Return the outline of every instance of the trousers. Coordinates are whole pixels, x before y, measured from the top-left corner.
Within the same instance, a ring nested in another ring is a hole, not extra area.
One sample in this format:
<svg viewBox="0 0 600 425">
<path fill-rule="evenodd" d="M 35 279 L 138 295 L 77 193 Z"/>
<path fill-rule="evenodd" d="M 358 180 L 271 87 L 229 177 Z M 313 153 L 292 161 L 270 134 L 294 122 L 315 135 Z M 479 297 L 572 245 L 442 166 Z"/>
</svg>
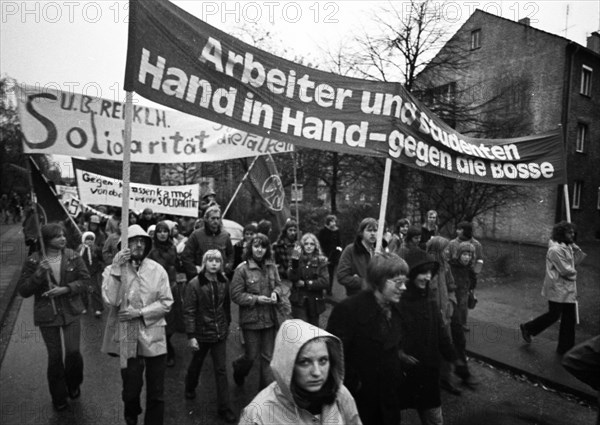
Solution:
<svg viewBox="0 0 600 425">
<path fill-rule="evenodd" d="M 40 329 L 48 354 L 47 379 L 52 400 L 55 405 L 65 404 L 69 390 L 75 390 L 80 386 L 83 380 L 83 360 L 80 350 L 80 336 L 81 328 L 79 318 L 64 326 L 42 326 Z M 64 360 L 63 357 L 63 339 L 64 341 Z"/>
</svg>

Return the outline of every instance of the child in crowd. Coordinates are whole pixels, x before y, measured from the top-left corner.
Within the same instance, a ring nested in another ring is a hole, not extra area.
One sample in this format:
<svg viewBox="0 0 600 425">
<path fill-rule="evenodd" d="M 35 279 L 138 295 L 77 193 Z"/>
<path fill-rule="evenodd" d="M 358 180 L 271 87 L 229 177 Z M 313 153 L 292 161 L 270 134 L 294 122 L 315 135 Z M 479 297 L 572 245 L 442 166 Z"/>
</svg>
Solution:
<svg viewBox="0 0 600 425">
<path fill-rule="evenodd" d="M 96 237 L 94 233 L 90 231 L 85 231 L 82 236 L 82 243 L 80 247 L 79 252 L 87 268 L 90 275 L 89 285 L 87 293 L 82 294 L 82 299 L 86 309 L 91 308 L 97 318 L 100 318 L 104 309 L 101 292 L 102 274 L 104 266 L 101 249 L 95 243 Z"/>
<path fill-rule="evenodd" d="M 185 397 L 193 400 L 196 396 L 195 389 L 197 385 L 203 362 L 210 350 L 216 383 L 219 416 L 227 422 L 232 423 L 236 421 L 236 417 L 231 408 L 226 366 L 226 347 L 231 319 L 230 308 L 229 283 L 224 273 L 223 259 L 219 250 L 213 249 L 208 251 L 203 255 L 201 269 L 198 275 L 190 281 L 186 289 L 184 308 L 185 328 L 188 335 L 188 345 L 194 353 L 190 362 L 185 379 Z"/>
</svg>

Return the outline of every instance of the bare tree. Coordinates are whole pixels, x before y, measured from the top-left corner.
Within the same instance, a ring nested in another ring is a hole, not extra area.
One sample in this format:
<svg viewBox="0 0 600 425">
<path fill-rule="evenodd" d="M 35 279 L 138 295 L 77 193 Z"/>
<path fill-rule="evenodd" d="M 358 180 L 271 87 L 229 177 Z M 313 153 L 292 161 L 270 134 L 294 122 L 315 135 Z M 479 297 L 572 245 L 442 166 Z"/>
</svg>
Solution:
<svg viewBox="0 0 600 425">
<path fill-rule="evenodd" d="M 528 84 L 518 77 L 495 81 L 492 89 L 480 83 L 469 87 L 456 83 L 468 71 L 473 62 L 469 54 L 468 46 L 461 37 L 450 35 L 439 2 L 411 0 L 398 5 L 391 3 L 379 9 L 373 17 L 377 27 L 356 36 L 353 43 L 347 43 L 326 53 L 332 71 L 382 81 L 396 81 L 404 84 L 405 88 L 422 101 L 437 115 L 452 127 L 472 136 L 488 138 L 511 137 L 528 133 L 531 127 L 528 117 L 521 113 L 525 108 L 514 111 L 515 100 Z M 427 209 L 437 209 L 442 219 L 451 222 L 470 219 L 491 209 L 522 198 L 525 192 L 519 187 L 483 184 L 446 178 L 394 164 L 390 186 L 388 217 L 392 222 L 416 209 L 420 213 L 412 219 L 419 220 Z M 488 95 L 480 96 L 481 91 Z"/>
</svg>

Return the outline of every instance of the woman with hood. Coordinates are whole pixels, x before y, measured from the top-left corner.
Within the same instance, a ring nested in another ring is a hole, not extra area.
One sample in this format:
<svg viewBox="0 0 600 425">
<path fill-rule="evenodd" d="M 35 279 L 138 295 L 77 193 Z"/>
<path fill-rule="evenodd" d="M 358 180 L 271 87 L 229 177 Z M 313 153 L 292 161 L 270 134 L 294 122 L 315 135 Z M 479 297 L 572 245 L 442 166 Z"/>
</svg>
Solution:
<svg viewBox="0 0 600 425">
<path fill-rule="evenodd" d="M 319 423 L 355 425 L 362 424 L 355 402 L 347 388 L 343 385 L 344 375 L 344 360 L 341 341 L 332 334 L 298 319 L 284 321 L 276 336 L 273 359 L 270 364 L 275 381 L 257 395 L 241 414 L 240 425 L 255 425 L 292 423 L 301 425 Z"/>
<path fill-rule="evenodd" d="M 165 318 L 167 323 L 166 329 L 167 343 L 167 366 L 172 368 L 175 364 L 175 350 L 170 340 L 172 336 L 176 331 L 178 322 L 181 328 L 183 324 L 183 315 L 182 311 L 183 301 L 183 294 L 178 289 L 176 276 L 177 252 L 171 234 L 171 229 L 166 221 L 162 221 L 157 224 L 149 227 L 155 227 L 152 237 L 152 248 L 147 257 L 153 260 L 160 264 L 165 270 L 169 278 L 169 282 L 174 300 L 173 306 Z"/>
<path fill-rule="evenodd" d="M 364 218 L 359 225 L 356 238 L 353 243 L 346 246 L 341 255 L 338 266 L 337 277 L 338 283 L 345 287 L 347 296 L 351 296 L 368 287 L 365 280 L 367 267 L 369 261 L 375 252 L 375 246 L 377 239 L 378 221 L 373 218 Z"/>
<path fill-rule="evenodd" d="M 405 377 L 402 387 L 403 395 L 400 399 L 403 409 L 417 409 L 422 425 L 443 425 L 440 389 L 440 377 L 441 357 L 450 362 L 455 362 L 456 357 L 449 334 L 443 324 L 442 315 L 436 301 L 429 299 L 430 281 L 438 274 L 439 264 L 431 255 L 419 250 L 414 250 L 407 255 L 406 260 L 410 268 L 406 290 L 400 301 L 401 331 L 401 345 L 400 358 L 403 365 Z"/>
<path fill-rule="evenodd" d="M 399 402 L 402 373 L 399 352 L 401 345 L 400 312 L 399 301 L 405 288 L 405 282 L 408 269 L 406 262 L 393 253 L 376 254 L 370 261 L 366 271 L 366 277 L 369 287 L 354 296 L 347 298 L 334 307 L 329 319 L 327 330 L 341 339 L 343 344 L 345 364 L 345 376 L 344 383 L 355 398 L 361 419 L 365 425 L 398 425 L 400 418 L 400 409 Z"/>
<path fill-rule="evenodd" d="M 79 254 L 82 258 L 87 268 L 90 275 L 89 287 L 88 290 L 91 307 L 88 302 L 88 293 L 81 294 L 86 310 L 89 306 L 94 313 L 95 317 L 100 318 L 104 309 L 101 292 L 101 277 L 104 266 L 101 249 L 95 243 L 95 234 L 90 231 L 85 231 L 82 236 L 82 243 L 78 250 Z"/>
<path fill-rule="evenodd" d="M 104 302 L 109 308 L 101 351 L 110 355 L 118 355 L 120 359 L 122 386 L 121 398 L 124 404 L 124 414 L 127 425 L 137 424 L 138 416 L 142 413 L 141 398 L 142 387 L 144 382 L 146 386 L 146 403 L 144 415 L 144 423 L 162 425 L 164 420 L 165 399 L 164 394 L 164 380 L 167 349 L 165 329 L 166 323 L 164 318 L 170 309 L 173 302 L 167 273 L 161 265 L 148 257 L 152 243 L 151 239 L 137 223 L 127 229 L 127 247 L 122 247 L 115 256 L 112 264 L 105 268 L 103 275 L 102 293 Z M 122 272 L 127 277 L 122 280 Z"/>
<path fill-rule="evenodd" d="M 295 247 L 292 253 L 292 259 L 287 274 L 292 283 L 290 300 L 292 304 L 292 311 L 293 317 L 304 320 L 315 326 L 319 326 L 319 315 L 324 312 L 326 308 L 323 296 L 323 291 L 327 289 L 329 285 L 329 279 L 327 266 L 328 262 L 327 257 L 323 256 L 321 250 L 319 242 L 316 236 L 311 233 L 306 233 L 301 238 L 300 245 Z"/>
<path fill-rule="evenodd" d="M 80 350 L 80 335 L 81 331 L 80 316 L 85 308 L 80 296 L 88 291 L 89 273 L 81 257 L 71 249 L 66 248 L 65 228 L 56 222 L 42 226 L 41 232 L 43 249 L 32 254 L 25 263 L 18 284 L 19 294 L 26 298 L 34 295 L 34 324 L 39 327 L 48 353 L 47 376 L 49 388 L 54 408 L 60 412 L 68 407 L 67 397 L 74 399 L 80 397 L 80 386 L 83 380 L 83 360 Z"/>
</svg>

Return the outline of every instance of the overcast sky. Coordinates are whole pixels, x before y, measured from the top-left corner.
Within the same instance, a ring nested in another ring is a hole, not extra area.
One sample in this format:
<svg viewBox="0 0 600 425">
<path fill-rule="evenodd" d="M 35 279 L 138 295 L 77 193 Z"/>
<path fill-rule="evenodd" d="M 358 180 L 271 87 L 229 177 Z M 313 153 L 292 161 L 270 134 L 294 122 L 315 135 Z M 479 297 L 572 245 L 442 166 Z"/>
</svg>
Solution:
<svg viewBox="0 0 600 425">
<path fill-rule="evenodd" d="M 126 54 L 128 1 L 11 1 L 1 0 L 0 49 L 0 74 L 10 76 L 22 83 L 45 85 L 111 98 L 123 98 L 122 87 Z M 174 2 L 194 15 L 225 31 L 229 31 L 243 22 L 272 26 L 280 39 L 300 54 L 313 55 L 328 44 L 333 46 L 370 24 L 368 18 L 385 2 L 341 1 L 254 1 L 250 2 L 194 1 L 189 0 Z M 459 29 L 476 7 L 512 20 L 530 17 L 532 26 L 568 38 L 585 46 L 587 34 L 600 28 L 599 0 L 581 1 L 485 1 L 437 2 L 443 18 L 453 30 Z M 567 4 L 570 12 L 567 20 Z"/>
</svg>

